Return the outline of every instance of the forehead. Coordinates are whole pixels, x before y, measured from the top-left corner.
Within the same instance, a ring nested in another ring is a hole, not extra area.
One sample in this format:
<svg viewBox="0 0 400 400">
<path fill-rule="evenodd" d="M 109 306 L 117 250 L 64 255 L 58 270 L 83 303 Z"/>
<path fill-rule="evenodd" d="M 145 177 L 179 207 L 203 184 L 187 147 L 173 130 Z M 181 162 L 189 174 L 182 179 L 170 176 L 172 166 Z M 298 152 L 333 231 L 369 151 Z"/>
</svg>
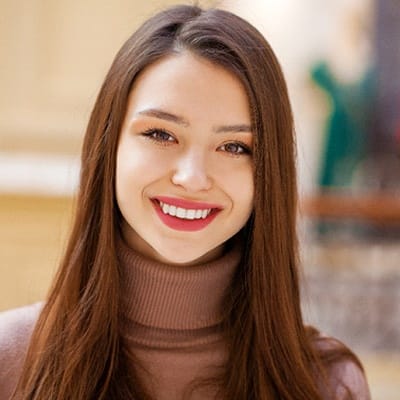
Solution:
<svg viewBox="0 0 400 400">
<path fill-rule="evenodd" d="M 228 119 L 232 122 L 250 123 L 250 110 L 248 97 L 241 81 L 230 71 L 190 52 L 184 52 L 167 56 L 144 69 L 135 80 L 131 90 L 127 113 L 135 114 L 144 109 L 158 108 L 173 111 L 190 119 L 206 118 L 213 121 L 224 119 Z"/>
</svg>

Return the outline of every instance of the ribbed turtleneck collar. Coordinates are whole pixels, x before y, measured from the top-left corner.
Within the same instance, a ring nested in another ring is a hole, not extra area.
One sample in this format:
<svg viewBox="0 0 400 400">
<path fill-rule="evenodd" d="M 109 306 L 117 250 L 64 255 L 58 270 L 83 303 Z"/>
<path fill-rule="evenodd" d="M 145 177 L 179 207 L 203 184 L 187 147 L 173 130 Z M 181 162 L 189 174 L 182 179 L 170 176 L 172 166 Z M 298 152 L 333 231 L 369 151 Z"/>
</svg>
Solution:
<svg viewBox="0 0 400 400">
<path fill-rule="evenodd" d="M 211 262 L 199 265 L 187 267 L 172 266 L 146 258 L 132 249 L 121 239 L 118 245 L 118 252 L 122 270 L 122 285 L 124 305 L 124 317 L 133 322 L 142 326 L 160 329 L 179 330 L 191 330 L 210 327 L 217 324 L 221 321 L 221 305 L 226 291 L 230 284 L 240 259 L 240 249 L 237 245 L 229 249 L 219 258 Z"/>
</svg>

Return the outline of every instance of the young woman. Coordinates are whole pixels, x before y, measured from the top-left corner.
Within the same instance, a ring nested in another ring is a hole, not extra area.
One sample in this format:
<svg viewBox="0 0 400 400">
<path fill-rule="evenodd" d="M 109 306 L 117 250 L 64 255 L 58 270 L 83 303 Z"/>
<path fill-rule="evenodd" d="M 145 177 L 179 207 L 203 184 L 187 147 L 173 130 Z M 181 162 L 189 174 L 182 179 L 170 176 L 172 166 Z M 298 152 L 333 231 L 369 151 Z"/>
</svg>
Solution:
<svg viewBox="0 0 400 400">
<path fill-rule="evenodd" d="M 368 389 L 360 363 L 346 347 L 303 325 L 299 296 L 296 243 L 296 188 L 292 116 L 284 78 L 271 48 L 259 32 L 242 19 L 225 11 L 178 5 L 152 17 L 129 38 L 116 57 L 100 91 L 89 122 L 83 146 L 81 179 L 74 226 L 62 264 L 46 303 L 8 312 L 1 317 L 0 354 L 0 398 L 24 400 L 132 399 L 242 399 L 369 399 Z"/>
</svg>

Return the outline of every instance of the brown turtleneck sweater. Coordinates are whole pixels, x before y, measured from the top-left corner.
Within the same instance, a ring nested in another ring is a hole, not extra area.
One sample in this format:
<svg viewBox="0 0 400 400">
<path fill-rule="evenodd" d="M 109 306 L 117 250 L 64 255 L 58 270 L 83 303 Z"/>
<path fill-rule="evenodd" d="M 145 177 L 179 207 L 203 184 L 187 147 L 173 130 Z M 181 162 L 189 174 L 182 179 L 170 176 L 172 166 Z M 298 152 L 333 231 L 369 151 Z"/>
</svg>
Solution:
<svg viewBox="0 0 400 400">
<path fill-rule="evenodd" d="M 227 356 L 221 330 L 221 303 L 225 292 L 230 283 L 240 258 L 240 250 L 236 248 L 230 250 L 220 258 L 210 263 L 189 267 L 170 266 L 147 259 L 130 249 L 122 240 L 118 246 L 118 253 L 123 273 L 123 333 L 137 359 L 144 368 L 137 370 L 144 384 L 155 400 L 182 400 L 194 381 L 199 378 L 214 376 L 217 367 L 223 365 Z M 41 303 L 0 313 L 0 400 L 8 400 L 16 384 L 33 327 L 41 308 Z M 369 400 L 368 386 L 361 371 L 352 362 L 340 362 L 332 371 L 332 379 L 343 381 L 350 389 L 357 400 Z M 211 387 L 203 387 L 193 391 L 190 400 L 208 400 L 212 399 L 216 389 Z M 338 390 L 338 399 L 345 399 L 345 393 Z"/>
<path fill-rule="evenodd" d="M 226 353 L 221 333 L 221 306 L 224 295 L 232 279 L 240 258 L 240 251 L 235 247 L 220 258 L 210 263 L 188 267 L 170 266 L 144 258 L 130 249 L 124 243 L 120 243 L 119 252 L 124 277 L 123 288 L 125 303 L 123 308 L 125 312 L 123 319 L 124 333 L 134 353 L 148 373 L 142 373 L 141 377 L 146 387 L 156 400 L 180 400 L 192 381 L 200 377 L 209 377 L 215 375 L 215 367 L 222 366 L 226 358 Z M 212 399 L 212 393 L 206 390 L 193 391 L 193 399 Z"/>
</svg>

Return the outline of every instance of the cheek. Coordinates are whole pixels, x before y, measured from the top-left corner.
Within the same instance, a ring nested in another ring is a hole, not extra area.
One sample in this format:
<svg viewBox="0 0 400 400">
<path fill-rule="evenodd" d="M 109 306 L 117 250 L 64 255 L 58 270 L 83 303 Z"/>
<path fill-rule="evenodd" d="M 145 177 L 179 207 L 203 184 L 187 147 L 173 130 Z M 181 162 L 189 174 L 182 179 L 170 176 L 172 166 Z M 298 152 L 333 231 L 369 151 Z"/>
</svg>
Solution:
<svg viewBox="0 0 400 400">
<path fill-rule="evenodd" d="M 247 174 L 243 178 L 242 182 L 237 191 L 238 192 L 237 196 L 238 202 L 240 205 L 242 213 L 248 217 L 252 211 L 254 206 L 254 183 L 252 174 Z"/>
<path fill-rule="evenodd" d="M 118 151 L 117 156 L 116 177 L 117 191 L 127 190 L 126 186 L 132 188 L 131 191 L 135 191 L 160 178 L 167 173 L 169 166 L 168 161 L 165 157 L 161 157 L 157 152 L 151 151 L 142 146 L 135 146 L 131 145 L 130 147 L 125 146 L 121 146 Z"/>
<path fill-rule="evenodd" d="M 233 169 L 231 164 L 229 168 L 220 169 L 219 179 L 220 188 L 229 196 L 236 211 L 245 214 L 250 213 L 253 207 L 254 191 L 254 181 L 253 172 L 250 162 L 249 164 L 243 165 Z"/>
</svg>

